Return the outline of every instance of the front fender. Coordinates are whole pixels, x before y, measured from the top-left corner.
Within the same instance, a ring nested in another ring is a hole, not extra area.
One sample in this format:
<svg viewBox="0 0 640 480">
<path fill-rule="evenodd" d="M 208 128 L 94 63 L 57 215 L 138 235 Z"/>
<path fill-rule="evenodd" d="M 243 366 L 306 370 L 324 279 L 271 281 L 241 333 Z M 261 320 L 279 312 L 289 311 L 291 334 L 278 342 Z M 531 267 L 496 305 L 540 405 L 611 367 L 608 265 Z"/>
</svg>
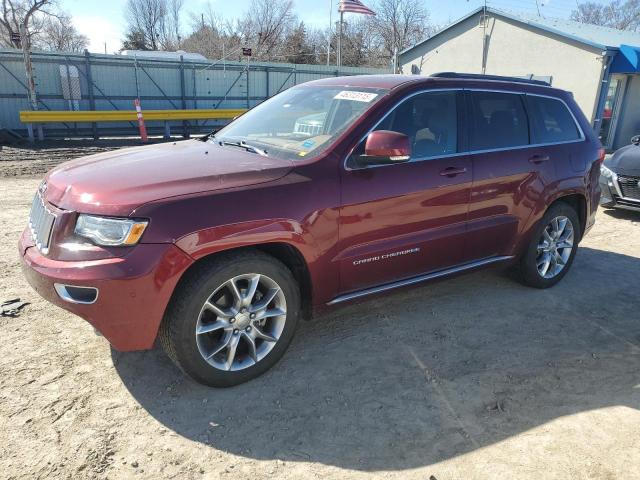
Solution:
<svg viewBox="0 0 640 480">
<path fill-rule="evenodd" d="M 285 244 L 296 249 L 305 261 L 311 282 L 311 295 L 314 305 L 322 305 L 337 294 L 337 271 L 331 264 L 327 255 L 322 255 L 323 248 L 310 232 L 299 223 L 289 219 L 272 219 L 238 223 L 229 225 L 217 226 L 205 229 L 185 235 L 176 242 L 177 246 L 196 261 L 222 252 L 245 247 L 252 247 L 273 244 Z"/>
<path fill-rule="evenodd" d="M 286 243 L 298 249 L 308 263 L 313 260 L 313 252 L 317 250 L 317 244 L 311 233 L 307 231 L 296 221 L 284 219 L 273 219 L 271 220 L 258 220 L 211 227 L 187 234 L 176 241 L 176 245 L 196 260 L 209 255 L 232 249 L 269 243 Z"/>
<path fill-rule="evenodd" d="M 312 283 L 313 302 L 324 303 L 335 296 L 338 284 L 338 270 L 333 262 L 338 234 L 339 206 L 340 197 L 339 184 L 335 179 L 336 165 L 329 163 L 316 163 L 299 169 L 276 181 L 208 194 L 197 194 L 150 203 L 136 210 L 134 215 L 151 220 L 142 240 L 146 243 L 174 243 L 195 260 L 227 250 L 273 243 L 287 244 L 297 249 L 306 262 Z"/>
</svg>

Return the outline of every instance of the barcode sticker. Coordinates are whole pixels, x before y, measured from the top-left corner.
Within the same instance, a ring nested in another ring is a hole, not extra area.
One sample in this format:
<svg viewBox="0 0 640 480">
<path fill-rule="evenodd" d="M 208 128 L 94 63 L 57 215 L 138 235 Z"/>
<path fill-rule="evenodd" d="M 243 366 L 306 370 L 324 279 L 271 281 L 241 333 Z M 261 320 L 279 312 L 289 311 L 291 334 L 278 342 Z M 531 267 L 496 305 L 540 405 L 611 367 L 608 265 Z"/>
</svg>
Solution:
<svg viewBox="0 0 640 480">
<path fill-rule="evenodd" d="M 370 102 L 378 96 L 378 94 L 374 93 L 355 91 L 342 91 L 335 96 L 334 99 L 339 100 L 347 100 L 363 102 Z"/>
</svg>

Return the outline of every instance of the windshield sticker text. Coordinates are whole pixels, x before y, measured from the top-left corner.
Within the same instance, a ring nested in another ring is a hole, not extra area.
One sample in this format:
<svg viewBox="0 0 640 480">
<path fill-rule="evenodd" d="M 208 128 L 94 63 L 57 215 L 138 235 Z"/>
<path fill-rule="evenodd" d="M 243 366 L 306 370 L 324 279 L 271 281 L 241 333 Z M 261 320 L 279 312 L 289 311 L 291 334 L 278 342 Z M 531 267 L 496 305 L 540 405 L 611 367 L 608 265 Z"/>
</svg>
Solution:
<svg viewBox="0 0 640 480">
<path fill-rule="evenodd" d="M 378 94 L 366 92 L 354 91 L 342 91 L 336 95 L 333 99 L 340 100 L 347 100 L 363 102 L 370 102 L 378 96 Z"/>
</svg>

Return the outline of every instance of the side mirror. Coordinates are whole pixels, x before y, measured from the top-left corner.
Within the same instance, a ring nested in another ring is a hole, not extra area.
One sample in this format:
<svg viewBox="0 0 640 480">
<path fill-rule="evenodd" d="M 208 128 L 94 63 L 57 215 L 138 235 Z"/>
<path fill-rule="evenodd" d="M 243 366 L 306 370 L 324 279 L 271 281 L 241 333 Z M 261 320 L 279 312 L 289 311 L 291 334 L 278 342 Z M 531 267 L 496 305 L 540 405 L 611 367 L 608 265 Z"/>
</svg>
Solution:
<svg viewBox="0 0 640 480">
<path fill-rule="evenodd" d="M 410 140 L 408 136 L 397 132 L 384 130 L 370 132 L 365 144 L 365 154 L 359 158 L 361 162 L 369 164 L 386 164 L 401 163 L 410 160 L 411 154 L 411 147 Z"/>
<path fill-rule="evenodd" d="M 640 135 L 637 135 L 631 138 L 631 143 L 636 145 L 640 145 Z"/>
</svg>

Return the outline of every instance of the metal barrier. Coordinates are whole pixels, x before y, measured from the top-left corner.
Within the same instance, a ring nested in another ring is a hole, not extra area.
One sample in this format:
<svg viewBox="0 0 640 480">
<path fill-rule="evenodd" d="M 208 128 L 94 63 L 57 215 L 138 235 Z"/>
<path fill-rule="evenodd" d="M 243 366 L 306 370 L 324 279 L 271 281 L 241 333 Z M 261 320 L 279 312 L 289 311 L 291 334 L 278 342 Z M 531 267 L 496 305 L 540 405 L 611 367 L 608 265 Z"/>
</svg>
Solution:
<svg viewBox="0 0 640 480">
<path fill-rule="evenodd" d="M 117 111 L 20 111 L 20 119 L 22 123 L 79 122 L 90 122 L 131 121 L 136 121 L 136 110 L 119 110 Z M 232 119 L 246 112 L 246 109 L 204 109 L 200 110 L 148 110 L 144 111 L 144 115 L 145 121 L 193 120 L 218 119 Z"/>
<path fill-rule="evenodd" d="M 137 121 L 136 110 L 116 110 L 114 111 L 19 111 L 20 122 L 27 124 L 30 142 L 35 141 L 32 124 L 37 123 L 93 123 L 108 122 Z M 169 121 L 182 120 L 191 120 L 232 119 L 244 113 L 247 109 L 202 109 L 200 110 L 148 110 L 143 112 L 145 122 L 154 121 L 164 121 L 164 138 L 169 138 L 171 134 Z"/>
</svg>

